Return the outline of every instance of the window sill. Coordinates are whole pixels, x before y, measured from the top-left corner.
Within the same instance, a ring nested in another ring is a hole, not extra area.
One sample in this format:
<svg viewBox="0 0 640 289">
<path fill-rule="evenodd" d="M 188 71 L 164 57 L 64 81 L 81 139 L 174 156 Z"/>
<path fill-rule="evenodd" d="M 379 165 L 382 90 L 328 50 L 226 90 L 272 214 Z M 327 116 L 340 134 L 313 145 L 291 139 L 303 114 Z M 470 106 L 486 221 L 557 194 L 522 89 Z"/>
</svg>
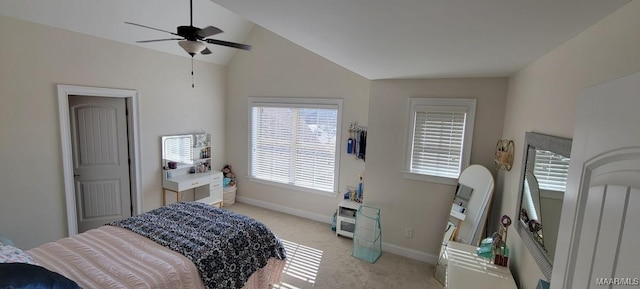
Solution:
<svg viewBox="0 0 640 289">
<path fill-rule="evenodd" d="M 455 186 L 458 182 L 458 178 L 451 178 L 434 176 L 422 174 L 419 174 L 407 171 L 402 171 L 402 177 L 405 179 L 420 181 L 425 182 L 435 183 Z"/>
<path fill-rule="evenodd" d="M 251 176 L 247 176 L 247 179 L 252 182 L 286 189 L 301 192 L 315 194 L 334 198 L 338 196 L 339 192 L 330 192 L 313 189 L 287 184 L 270 181 L 265 180 L 257 178 Z"/>
</svg>

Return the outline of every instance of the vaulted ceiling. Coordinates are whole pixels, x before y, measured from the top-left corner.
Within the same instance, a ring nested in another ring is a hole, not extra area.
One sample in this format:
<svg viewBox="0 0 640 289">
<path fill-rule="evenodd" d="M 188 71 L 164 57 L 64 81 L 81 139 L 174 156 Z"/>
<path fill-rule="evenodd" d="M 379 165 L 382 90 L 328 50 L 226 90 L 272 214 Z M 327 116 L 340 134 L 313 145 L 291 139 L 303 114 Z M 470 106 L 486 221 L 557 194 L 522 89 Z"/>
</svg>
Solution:
<svg viewBox="0 0 640 289">
<path fill-rule="evenodd" d="M 629 2 L 631 0 L 546 0 L 524 1 L 502 0 L 239 0 L 194 0 L 194 26 L 202 27 L 211 25 L 226 31 L 212 38 L 243 43 L 255 23 L 343 67 L 370 79 L 508 76 L 532 61 L 542 56 Z M 62 0 L 52 1 L 30 0 L 0 0 L 0 14 L 104 38 L 189 57 L 175 42 L 160 42 L 136 44 L 135 40 L 141 40 L 172 37 L 166 33 L 123 24 L 128 21 L 175 32 L 175 27 L 189 24 L 189 1 L 163 0 L 112 0 L 108 1 L 88 0 Z M 202 60 L 225 65 L 237 50 L 209 44 L 213 54 L 197 57 Z"/>
<path fill-rule="evenodd" d="M 52 1 L 32 0 L 0 0 L 0 14 L 41 24 L 139 46 L 182 56 L 191 57 L 174 41 L 146 43 L 135 43 L 140 40 L 171 38 L 176 36 L 167 33 L 125 24 L 125 21 L 132 22 L 176 33 L 176 27 L 190 24 L 190 2 L 186 0 L 59 0 Z M 225 32 L 211 37 L 216 39 L 237 42 L 244 40 L 255 24 L 242 17 L 208 0 L 193 0 L 193 25 L 201 28 L 211 25 L 219 28 Z M 213 45 L 209 45 L 212 55 L 195 56 L 200 60 L 225 65 L 229 62 L 236 49 Z"/>
</svg>

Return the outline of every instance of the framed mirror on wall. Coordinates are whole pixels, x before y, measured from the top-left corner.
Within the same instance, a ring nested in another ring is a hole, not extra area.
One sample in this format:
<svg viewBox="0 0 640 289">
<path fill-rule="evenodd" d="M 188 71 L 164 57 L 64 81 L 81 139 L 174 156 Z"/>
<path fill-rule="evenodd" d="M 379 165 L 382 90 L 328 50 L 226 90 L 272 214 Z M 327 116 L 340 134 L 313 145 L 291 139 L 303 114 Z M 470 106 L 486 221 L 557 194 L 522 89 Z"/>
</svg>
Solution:
<svg viewBox="0 0 640 289">
<path fill-rule="evenodd" d="M 191 134 L 187 135 L 182 135 L 162 136 L 162 164 L 163 168 L 177 169 L 180 168 L 189 167 L 193 165 L 194 135 Z"/>
<path fill-rule="evenodd" d="M 520 175 L 518 203 L 516 214 L 518 220 L 514 226 L 524 243 L 531 253 L 547 280 L 551 280 L 551 276 L 560 220 L 569 165 L 571 146 L 571 139 L 564 138 L 526 131 L 523 155 L 523 163 Z"/>
</svg>

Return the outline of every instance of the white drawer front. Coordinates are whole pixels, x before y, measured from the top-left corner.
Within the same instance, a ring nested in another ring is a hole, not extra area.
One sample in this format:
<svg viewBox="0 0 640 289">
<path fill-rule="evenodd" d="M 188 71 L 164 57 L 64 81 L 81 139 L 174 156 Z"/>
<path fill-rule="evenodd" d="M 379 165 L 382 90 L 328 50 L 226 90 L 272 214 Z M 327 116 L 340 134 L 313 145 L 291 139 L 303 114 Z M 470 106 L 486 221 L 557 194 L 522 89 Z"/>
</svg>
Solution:
<svg viewBox="0 0 640 289">
<path fill-rule="evenodd" d="M 179 191 L 183 191 L 189 189 L 202 186 L 210 183 L 211 179 L 211 175 L 206 175 L 200 176 L 196 176 L 187 180 L 180 182 L 179 181 L 178 189 Z"/>
<path fill-rule="evenodd" d="M 222 187 L 219 188 L 217 188 L 211 189 L 210 193 L 210 197 L 211 196 L 217 200 L 223 201 L 223 191 Z"/>
</svg>

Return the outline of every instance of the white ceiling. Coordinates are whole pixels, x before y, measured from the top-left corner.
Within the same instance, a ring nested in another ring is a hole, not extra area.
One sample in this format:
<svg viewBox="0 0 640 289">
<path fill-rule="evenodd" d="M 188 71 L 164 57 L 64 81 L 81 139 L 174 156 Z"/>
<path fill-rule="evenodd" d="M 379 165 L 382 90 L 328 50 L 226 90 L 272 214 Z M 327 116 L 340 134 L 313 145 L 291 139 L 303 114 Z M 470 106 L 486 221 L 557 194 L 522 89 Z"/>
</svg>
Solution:
<svg viewBox="0 0 640 289">
<path fill-rule="evenodd" d="M 125 21 L 132 22 L 176 33 L 176 26 L 189 25 L 190 20 L 189 1 L 163 0 L 11 0 L 0 0 L 0 14 L 3 15 L 99 37 L 182 56 L 191 57 L 174 41 L 147 43 L 134 43 L 139 40 L 162 39 L 176 37 L 171 34 L 135 26 L 124 24 Z M 193 20 L 194 26 L 202 28 L 211 25 L 221 29 L 225 32 L 209 38 L 237 42 L 242 42 L 253 28 L 254 24 L 232 12 L 208 0 L 193 0 L 194 11 Z M 195 56 L 201 60 L 224 65 L 228 63 L 237 49 L 208 44 L 212 54 Z"/>
<path fill-rule="evenodd" d="M 289 40 L 369 79 L 400 78 L 472 77 L 479 76 L 507 76 L 555 48 L 630 1 L 628 0 L 321 0 L 212 0 L 220 5 Z"/>
<path fill-rule="evenodd" d="M 508 76 L 576 35 L 631 0 L 324 0 L 211 0 L 194 0 L 194 26 L 201 27 L 212 25 L 226 31 L 211 38 L 243 43 L 255 23 L 368 79 Z M 128 21 L 171 31 L 180 25 L 189 25 L 188 1 L 162 0 L 61 0 L 53 1 L 31 0 L 0 0 L 0 14 L 30 21 L 188 57 L 184 51 L 174 42 L 135 44 L 136 40 L 163 38 L 173 36 L 161 32 L 124 24 Z M 237 50 L 215 45 L 208 45 L 214 54 L 196 57 L 201 60 L 225 65 Z"/>
</svg>

